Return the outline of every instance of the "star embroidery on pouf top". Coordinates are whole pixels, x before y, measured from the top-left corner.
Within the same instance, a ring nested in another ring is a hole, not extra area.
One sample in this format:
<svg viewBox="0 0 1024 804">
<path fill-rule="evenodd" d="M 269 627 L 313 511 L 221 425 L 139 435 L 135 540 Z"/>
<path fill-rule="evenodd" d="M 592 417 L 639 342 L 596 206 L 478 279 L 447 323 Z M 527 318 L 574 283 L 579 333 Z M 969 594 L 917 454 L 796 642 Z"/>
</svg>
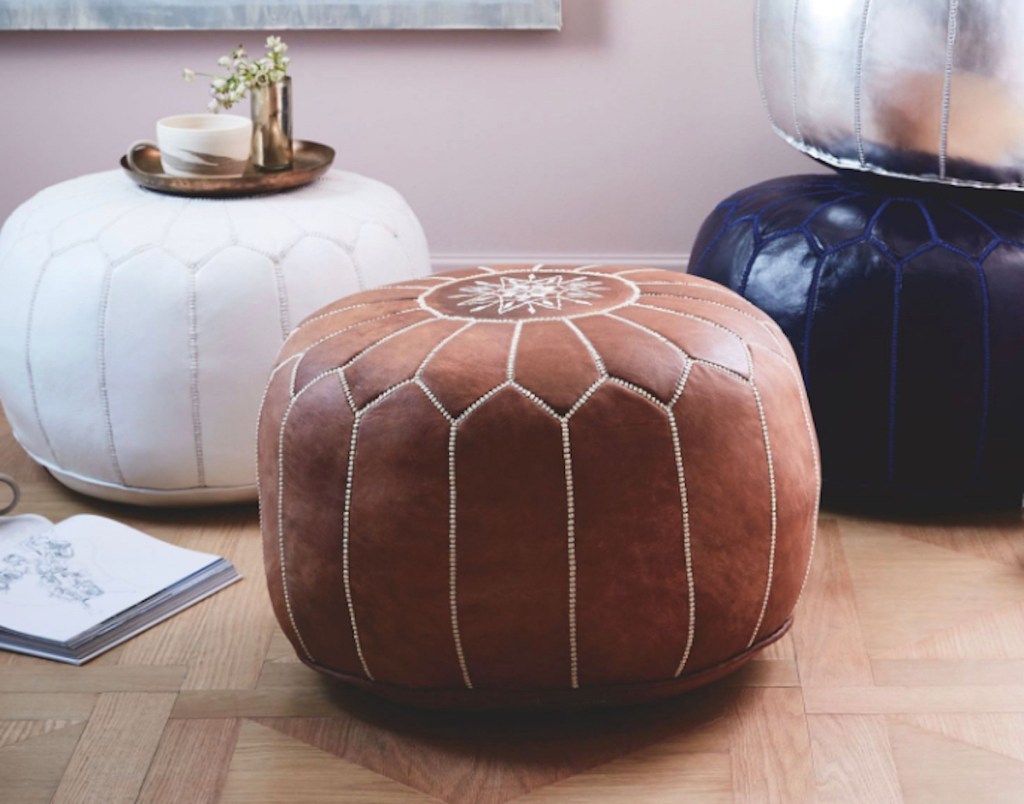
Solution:
<svg viewBox="0 0 1024 804">
<path fill-rule="evenodd" d="M 500 277 L 500 282 L 481 280 L 453 295 L 451 299 L 464 299 L 458 303 L 460 307 L 470 307 L 473 313 L 496 307 L 498 315 L 505 315 L 525 307 L 532 316 L 539 309 L 561 311 L 565 302 L 589 306 L 591 299 L 600 299 L 607 289 L 598 281 L 585 277 L 568 279 L 560 275 L 539 278 L 531 272 L 527 279 L 507 276 Z"/>
</svg>

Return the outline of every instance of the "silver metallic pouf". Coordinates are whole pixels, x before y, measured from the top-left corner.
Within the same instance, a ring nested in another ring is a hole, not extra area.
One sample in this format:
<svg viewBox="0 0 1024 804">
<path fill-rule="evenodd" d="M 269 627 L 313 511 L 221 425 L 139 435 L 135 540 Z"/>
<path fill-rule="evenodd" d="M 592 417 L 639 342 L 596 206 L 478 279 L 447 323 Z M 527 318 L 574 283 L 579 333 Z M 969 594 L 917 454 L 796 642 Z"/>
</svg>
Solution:
<svg viewBox="0 0 1024 804">
<path fill-rule="evenodd" d="M 757 0 L 756 42 L 758 70 L 763 98 L 777 132 L 794 146 L 830 166 L 951 184 L 1024 190 L 1024 3 L 1019 0 Z"/>
</svg>

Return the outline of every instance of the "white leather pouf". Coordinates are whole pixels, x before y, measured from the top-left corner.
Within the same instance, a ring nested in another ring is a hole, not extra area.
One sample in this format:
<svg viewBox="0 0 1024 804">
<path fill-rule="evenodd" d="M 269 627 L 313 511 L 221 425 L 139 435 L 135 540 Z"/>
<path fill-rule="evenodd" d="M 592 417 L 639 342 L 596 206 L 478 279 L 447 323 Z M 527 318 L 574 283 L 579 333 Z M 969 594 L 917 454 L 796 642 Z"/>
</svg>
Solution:
<svg viewBox="0 0 1024 804">
<path fill-rule="evenodd" d="M 255 435 L 260 399 L 275 357 L 287 335 L 306 316 L 340 296 L 430 273 L 427 245 L 420 223 L 402 197 L 386 184 L 335 170 L 310 186 L 284 194 L 225 200 L 190 199 L 157 194 L 137 187 L 118 170 L 81 177 L 44 190 L 13 212 L 0 234 L 0 399 L 16 437 L 27 452 L 64 484 L 80 492 L 110 500 L 153 505 L 184 505 L 255 500 Z"/>
</svg>

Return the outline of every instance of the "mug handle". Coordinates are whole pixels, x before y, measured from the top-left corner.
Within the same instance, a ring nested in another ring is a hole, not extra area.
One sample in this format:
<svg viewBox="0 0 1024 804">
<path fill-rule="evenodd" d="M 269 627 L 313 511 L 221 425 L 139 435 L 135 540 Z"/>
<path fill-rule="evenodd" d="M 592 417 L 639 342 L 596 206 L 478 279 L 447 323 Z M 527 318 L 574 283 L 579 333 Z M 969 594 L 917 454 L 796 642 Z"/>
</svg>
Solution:
<svg viewBox="0 0 1024 804">
<path fill-rule="evenodd" d="M 21 494 L 20 489 L 16 481 L 11 477 L 5 474 L 0 473 L 0 483 L 8 486 L 11 490 L 12 498 L 9 504 L 0 509 L 0 515 L 6 514 L 13 510 L 19 503 Z"/>
<path fill-rule="evenodd" d="M 135 151 L 142 147 L 150 147 L 159 150 L 157 144 L 147 140 L 137 140 L 130 145 L 127 151 L 126 158 L 130 168 L 136 172 L 145 172 L 135 163 Z"/>
</svg>

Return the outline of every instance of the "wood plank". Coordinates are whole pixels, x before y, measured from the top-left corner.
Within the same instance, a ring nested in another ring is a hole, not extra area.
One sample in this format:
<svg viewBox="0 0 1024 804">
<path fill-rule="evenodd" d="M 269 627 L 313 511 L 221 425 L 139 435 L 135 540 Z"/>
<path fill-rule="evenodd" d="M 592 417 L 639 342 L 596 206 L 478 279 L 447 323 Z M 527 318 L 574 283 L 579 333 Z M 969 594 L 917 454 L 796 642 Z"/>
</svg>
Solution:
<svg viewBox="0 0 1024 804">
<path fill-rule="evenodd" d="M 138 800 L 139 804 L 157 804 L 161 802 L 182 801 L 191 804 L 212 804 L 217 801 L 223 787 L 238 737 L 239 720 L 174 720 L 168 722 Z M 189 769 L 187 774 L 182 774 L 182 769 Z"/>
<path fill-rule="evenodd" d="M 285 802 L 343 802 L 347 804 L 410 804 L 437 800 L 366 769 L 251 721 L 244 721 L 240 731 L 237 748 L 231 761 L 220 804 L 245 804 Z"/>
<path fill-rule="evenodd" d="M 800 689 L 770 689 L 746 689 L 739 693 L 733 705 L 732 722 L 732 759 L 734 795 L 737 801 L 805 802 L 813 800 L 814 782 L 810 746 Z"/>
<path fill-rule="evenodd" d="M 908 715 L 899 716 L 897 720 L 1003 755 L 1024 763 L 1024 714 L 978 714 L 944 713 L 942 714 Z"/>
<path fill-rule="evenodd" d="M 121 802 L 135 802 L 175 700 L 174 693 L 102 693 L 53 799 L 56 804 L 65 802 L 77 804 L 117 804 Z"/>
<path fill-rule="evenodd" d="M 1014 686 L 1024 681 L 1024 660 L 974 659 L 955 659 L 947 660 L 937 659 L 897 660 L 877 659 L 872 661 L 872 671 L 876 686 Z"/>
<path fill-rule="evenodd" d="M 1019 804 L 1024 786 L 1024 763 L 903 722 L 890 721 L 889 730 L 905 800 L 909 804 L 963 804 L 967 802 L 984 802 L 988 804 Z"/>
<path fill-rule="evenodd" d="M 39 719 L 64 719 L 77 720 L 89 718 L 99 695 L 80 693 L 0 693 L 0 718 L 12 720 Z"/>
<path fill-rule="evenodd" d="M 1006 607 L 995 608 L 962 622 L 951 623 L 950 627 L 937 631 L 905 645 L 892 649 L 885 654 L 887 658 L 920 660 L 939 659 L 973 659 L 996 660 L 1015 659 L 1024 660 L 1024 603 L 1017 603 Z"/>
<path fill-rule="evenodd" d="M 582 773 L 514 799 L 517 804 L 634 804 L 640 799 L 646 804 L 676 804 L 681 801 L 698 801 L 707 804 L 732 802 L 731 760 L 728 753 L 679 753 L 666 743 L 609 763 L 595 770 Z"/>
<path fill-rule="evenodd" d="M 215 719 L 247 717 L 318 717 L 334 715 L 344 710 L 344 699 L 332 694 L 332 689 L 325 684 L 316 689 L 206 690 L 184 691 L 180 694 L 171 714 L 171 718 L 192 718 Z"/>
<path fill-rule="evenodd" d="M 300 660 L 291 644 L 279 626 L 273 629 L 266 657 L 266 662 L 281 663 L 302 664 Z"/>
<path fill-rule="evenodd" d="M 174 692 L 180 688 L 188 668 L 180 666 L 165 666 L 141 668 L 113 666 L 97 667 L 92 666 L 76 667 L 48 662 L 35 668 L 7 667 L 0 675 L 0 693 L 85 692 Z"/>
<path fill-rule="evenodd" d="M 871 668 L 864 644 L 854 591 L 840 535 L 840 525 L 834 520 L 820 523 L 813 562 L 802 602 L 797 611 L 792 632 L 801 682 L 804 686 L 833 687 L 869 685 L 872 681 Z"/>
<path fill-rule="evenodd" d="M 1024 713 L 1024 686 L 932 686 L 928 687 L 870 687 L 835 689 L 816 688 L 804 690 L 805 707 L 808 714 L 880 714 L 966 712 L 985 713 Z"/>
<path fill-rule="evenodd" d="M 48 720 L 22 720 L 0 721 L 0 749 L 28 740 L 71 725 L 75 725 L 84 721 L 46 719 Z"/>
<path fill-rule="evenodd" d="M 1021 582 L 1020 569 L 901 536 L 887 523 L 859 521 L 841 524 L 843 547 L 855 589 L 862 636 L 869 655 L 873 658 L 901 658 L 901 650 L 932 635 L 970 624 L 994 611 L 1024 603 L 1024 586 Z"/>
<path fill-rule="evenodd" d="M 879 716 L 849 715 L 845 716 L 815 715 L 808 718 L 815 772 L 817 802 L 871 802 L 875 804 L 899 804 L 902 800 L 902 794 L 889 740 L 885 717 Z"/>
<path fill-rule="evenodd" d="M 1021 519 L 1020 512 L 998 512 L 991 514 L 982 514 L 975 517 L 963 518 L 958 521 L 945 518 L 941 520 L 922 523 L 905 523 L 899 529 L 900 535 L 988 560 L 997 561 L 1016 567 L 1024 565 L 1024 541 L 1020 539 Z"/>
<path fill-rule="evenodd" d="M 723 687 L 678 700 L 651 705 L 572 713 L 492 713 L 485 716 L 404 709 L 366 698 L 352 698 L 343 715 L 326 718 L 260 718 L 258 723 L 452 804 L 500 804 L 587 772 L 594 781 L 608 765 L 639 754 L 666 765 L 688 754 L 729 754 L 729 715 L 735 691 Z"/>
<path fill-rule="evenodd" d="M 255 686 L 267 654 L 272 634 L 277 627 L 270 603 L 264 575 L 261 537 L 257 522 L 236 528 L 234 546 L 224 553 L 243 576 L 242 581 L 218 594 L 217 616 L 208 617 L 194 636 L 194 653 L 183 688 L 189 690 L 220 689 L 250 689 Z"/>
<path fill-rule="evenodd" d="M 0 749 L 0 799 L 6 804 L 43 804 L 50 801 L 86 726 L 83 721 L 61 729 L 55 730 L 35 738 Z"/>
</svg>

